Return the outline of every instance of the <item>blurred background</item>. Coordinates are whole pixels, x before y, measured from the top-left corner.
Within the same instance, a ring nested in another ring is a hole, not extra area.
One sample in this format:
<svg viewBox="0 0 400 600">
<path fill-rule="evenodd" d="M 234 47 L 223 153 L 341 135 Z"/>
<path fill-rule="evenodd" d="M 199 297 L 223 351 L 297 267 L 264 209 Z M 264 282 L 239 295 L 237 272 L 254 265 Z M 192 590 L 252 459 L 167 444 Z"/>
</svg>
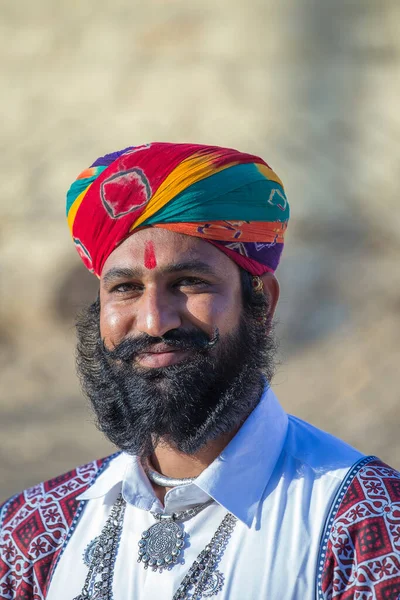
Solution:
<svg viewBox="0 0 400 600">
<path fill-rule="evenodd" d="M 101 154 L 150 141 L 189 141 L 235 147 L 264 157 L 283 179 L 293 211 L 283 262 L 278 271 L 282 292 L 278 319 L 282 361 L 273 386 L 286 409 L 400 469 L 399 401 L 400 363 L 400 216 L 398 186 L 400 154 L 400 3 L 396 0 L 246 0 L 189 0 L 52 2 L 48 1 L 2 3 L 0 10 L 1 156 L 0 167 L 0 500 L 27 486 L 112 451 L 95 427 L 86 401 L 82 398 L 74 371 L 74 316 L 78 308 L 96 296 L 96 279 L 84 270 L 70 240 L 64 210 L 66 190 L 78 174 Z"/>
</svg>

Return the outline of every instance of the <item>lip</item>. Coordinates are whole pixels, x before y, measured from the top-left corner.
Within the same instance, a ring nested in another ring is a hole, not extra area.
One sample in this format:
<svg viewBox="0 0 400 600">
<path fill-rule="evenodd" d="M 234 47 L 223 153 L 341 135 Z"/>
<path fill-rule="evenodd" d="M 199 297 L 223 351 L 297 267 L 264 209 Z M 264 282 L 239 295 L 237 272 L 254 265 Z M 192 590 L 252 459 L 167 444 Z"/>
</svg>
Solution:
<svg viewBox="0 0 400 600">
<path fill-rule="evenodd" d="M 168 366 L 179 363 L 188 355 L 188 351 L 170 349 L 172 348 L 166 349 L 158 348 L 150 352 L 146 352 L 138 354 L 136 361 L 140 366 L 150 368 L 156 368 Z"/>
</svg>

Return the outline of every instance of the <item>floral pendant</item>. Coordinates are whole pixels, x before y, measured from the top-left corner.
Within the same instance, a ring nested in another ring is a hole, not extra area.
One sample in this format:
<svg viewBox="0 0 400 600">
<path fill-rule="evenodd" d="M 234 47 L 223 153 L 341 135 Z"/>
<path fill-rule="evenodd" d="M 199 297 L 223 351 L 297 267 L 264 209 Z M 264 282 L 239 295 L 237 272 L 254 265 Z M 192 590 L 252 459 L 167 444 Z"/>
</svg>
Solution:
<svg viewBox="0 0 400 600">
<path fill-rule="evenodd" d="M 141 538 L 138 543 L 139 547 L 138 556 L 138 562 L 143 562 L 145 569 L 149 567 L 154 571 L 162 572 L 166 567 L 171 566 L 177 562 L 179 557 L 183 550 L 185 533 L 182 526 L 171 519 L 162 519 L 143 532 Z"/>
</svg>

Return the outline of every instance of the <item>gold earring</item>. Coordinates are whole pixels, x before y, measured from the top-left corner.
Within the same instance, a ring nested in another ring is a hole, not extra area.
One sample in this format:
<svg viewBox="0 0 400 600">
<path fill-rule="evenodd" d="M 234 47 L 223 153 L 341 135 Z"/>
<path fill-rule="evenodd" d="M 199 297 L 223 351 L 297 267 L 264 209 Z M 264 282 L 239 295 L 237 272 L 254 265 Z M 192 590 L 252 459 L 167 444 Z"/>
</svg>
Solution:
<svg viewBox="0 0 400 600">
<path fill-rule="evenodd" d="M 263 283 L 260 277 L 258 276 L 253 276 L 252 279 L 253 290 L 257 293 L 263 293 L 264 289 L 263 288 Z"/>
</svg>

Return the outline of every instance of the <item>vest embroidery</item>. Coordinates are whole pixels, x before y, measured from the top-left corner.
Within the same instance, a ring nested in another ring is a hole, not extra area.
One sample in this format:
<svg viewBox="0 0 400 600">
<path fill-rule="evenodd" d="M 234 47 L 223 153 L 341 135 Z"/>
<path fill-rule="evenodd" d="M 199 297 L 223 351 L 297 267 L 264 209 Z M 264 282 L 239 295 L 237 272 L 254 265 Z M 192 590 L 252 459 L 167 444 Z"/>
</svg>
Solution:
<svg viewBox="0 0 400 600">
<path fill-rule="evenodd" d="M 55 478 L 28 489 L 14 496 L 3 505 L 0 512 L 0 600 L 45 600 L 52 574 L 64 548 L 72 534 L 85 504 L 75 499 L 87 489 L 107 466 L 114 455 L 102 460 L 95 461 Z"/>
<path fill-rule="evenodd" d="M 317 596 L 318 600 L 397 600 L 400 596 L 400 473 L 385 464 L 375 457 L 367 457 L 353 467 L 343 483 L 327 522 L 326 533 L 322 541 L 320 554 Z"/>
</svg>

